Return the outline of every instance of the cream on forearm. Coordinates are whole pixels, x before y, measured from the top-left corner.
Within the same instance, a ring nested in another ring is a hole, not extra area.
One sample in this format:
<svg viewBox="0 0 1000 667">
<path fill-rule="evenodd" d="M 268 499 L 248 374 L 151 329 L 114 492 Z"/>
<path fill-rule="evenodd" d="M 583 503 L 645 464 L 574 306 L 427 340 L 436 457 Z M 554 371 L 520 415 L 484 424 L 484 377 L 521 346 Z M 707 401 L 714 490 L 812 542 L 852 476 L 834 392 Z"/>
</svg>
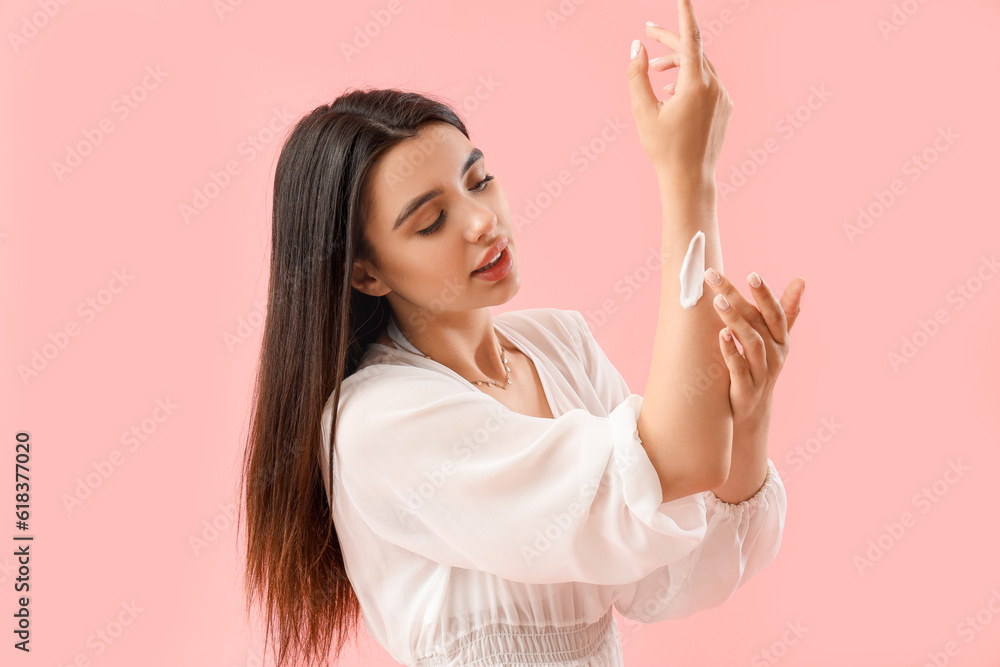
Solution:
<svg viewBox="0 0 1000 667">
<path fill-rule="evenodd" d="M 691 240 L 681 268 L 680 276 L 680 304 L 685 309 L 689 309 L 695 306 L 703 294 L 703 284 L 705 269 L 705 236 L 703 231 L 699 230 Z"/>
</svg>

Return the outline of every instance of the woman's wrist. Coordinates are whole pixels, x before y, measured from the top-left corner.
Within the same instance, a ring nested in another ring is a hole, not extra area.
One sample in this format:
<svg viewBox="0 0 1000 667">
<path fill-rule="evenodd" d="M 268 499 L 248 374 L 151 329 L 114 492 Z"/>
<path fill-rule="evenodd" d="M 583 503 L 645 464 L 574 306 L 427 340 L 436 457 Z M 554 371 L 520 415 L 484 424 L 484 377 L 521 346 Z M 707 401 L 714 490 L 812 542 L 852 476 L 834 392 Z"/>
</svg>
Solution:
<svg viewBox="0 0 1000 667">
<path fill-rule="evenodd" d="M 697 169 L 657 168 L 655 171 L 661 191 L 668 191 L 672 194 L 690 194 L 698 196 L 716 196 L 717 184 L 714 171 L 709 171 Z"/>
<path fill-rule="evenodd" d="M 744 445 L 750 445 L 767 441 L 769 432 L 769 409 L 766 414 L 756 414 L 743 417 L 734 417 L 733 426 L 733 440 L 735 446 L 738 442 Z"/>
</svg>

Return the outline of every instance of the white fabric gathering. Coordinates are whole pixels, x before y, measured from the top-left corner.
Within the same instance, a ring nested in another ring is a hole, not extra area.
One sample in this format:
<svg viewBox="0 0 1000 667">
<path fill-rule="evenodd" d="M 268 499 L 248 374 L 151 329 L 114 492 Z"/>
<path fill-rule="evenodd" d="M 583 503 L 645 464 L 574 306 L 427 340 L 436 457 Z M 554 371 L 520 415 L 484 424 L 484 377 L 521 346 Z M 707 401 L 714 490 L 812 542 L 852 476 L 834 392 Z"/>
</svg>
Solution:
<svg viewBox="0 0 1000 667">
<path fill-rule="evenodd" d="M 601 348 L 578 310 L 536 308 L 494 315 L 494 325 L 534 362 L 554 417 L 549 420 L 512 411 L 449 368 L 423 356 L 376 343 L 367 346 L 360 368 L 342 383 L 333 466 L 333 519 L 350 581 L 360 601 L 366 630 L 402 665 L 477 665 L 623 666 L 621 642 L 612 611 L 647 624 L 684 617 L 722 604 L 778 555 L 786 509 L 785 488 L 770 458 L 765 483 L 754 496 L 738 504 L 725 503 L 709 490 L 664 503 L 660 480 L 639 439 L 637 421 L 643 397 L 633 393 Z M 330 394 L 321 421 L 324 447 L 319 456 L 326 487 L 333 398 Z"/>
</svg>

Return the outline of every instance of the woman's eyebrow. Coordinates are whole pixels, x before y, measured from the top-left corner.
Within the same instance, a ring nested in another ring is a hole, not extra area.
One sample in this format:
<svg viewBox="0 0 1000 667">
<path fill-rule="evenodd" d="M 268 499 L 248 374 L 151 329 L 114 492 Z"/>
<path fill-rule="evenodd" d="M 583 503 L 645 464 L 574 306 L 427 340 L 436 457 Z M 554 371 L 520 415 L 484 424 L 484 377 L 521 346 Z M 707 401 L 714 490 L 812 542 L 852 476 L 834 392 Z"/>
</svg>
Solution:
<svg viewBox="0 0 1000 667">
<path fill-rule="evenodd" d="M 427 192 L 412 199 L 405 205 L 397 218 L 393 226 L 392 231 L 397 229 L 411 216 L 419 210 L 422 206 L 443 193 L 442 189 L 438 188 Z M 460 176 L 464 176 L 478 160 L 484 157 L 483 152 L 478 148 L 474 148 L 466 158 L 459 174 Z"/>
</svg>

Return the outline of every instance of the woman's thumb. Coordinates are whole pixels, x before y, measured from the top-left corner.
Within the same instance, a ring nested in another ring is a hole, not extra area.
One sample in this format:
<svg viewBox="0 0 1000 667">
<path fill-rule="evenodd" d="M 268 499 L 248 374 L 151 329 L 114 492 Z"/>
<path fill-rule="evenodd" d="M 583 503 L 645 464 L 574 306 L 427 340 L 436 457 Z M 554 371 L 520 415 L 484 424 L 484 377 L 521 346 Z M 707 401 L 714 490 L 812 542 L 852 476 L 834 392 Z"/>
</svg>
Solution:
<svg viewBox="0 0 1000 667">
<path fill-rule="evenodd" d="M 656 106 L 659 102 L 654 93 L 648 74 L 648 56 L 640 40 L 633 40 L 630 54 L 631 58 L 627 70 L 628 83 L 634 116 Z"/>
</svg>

